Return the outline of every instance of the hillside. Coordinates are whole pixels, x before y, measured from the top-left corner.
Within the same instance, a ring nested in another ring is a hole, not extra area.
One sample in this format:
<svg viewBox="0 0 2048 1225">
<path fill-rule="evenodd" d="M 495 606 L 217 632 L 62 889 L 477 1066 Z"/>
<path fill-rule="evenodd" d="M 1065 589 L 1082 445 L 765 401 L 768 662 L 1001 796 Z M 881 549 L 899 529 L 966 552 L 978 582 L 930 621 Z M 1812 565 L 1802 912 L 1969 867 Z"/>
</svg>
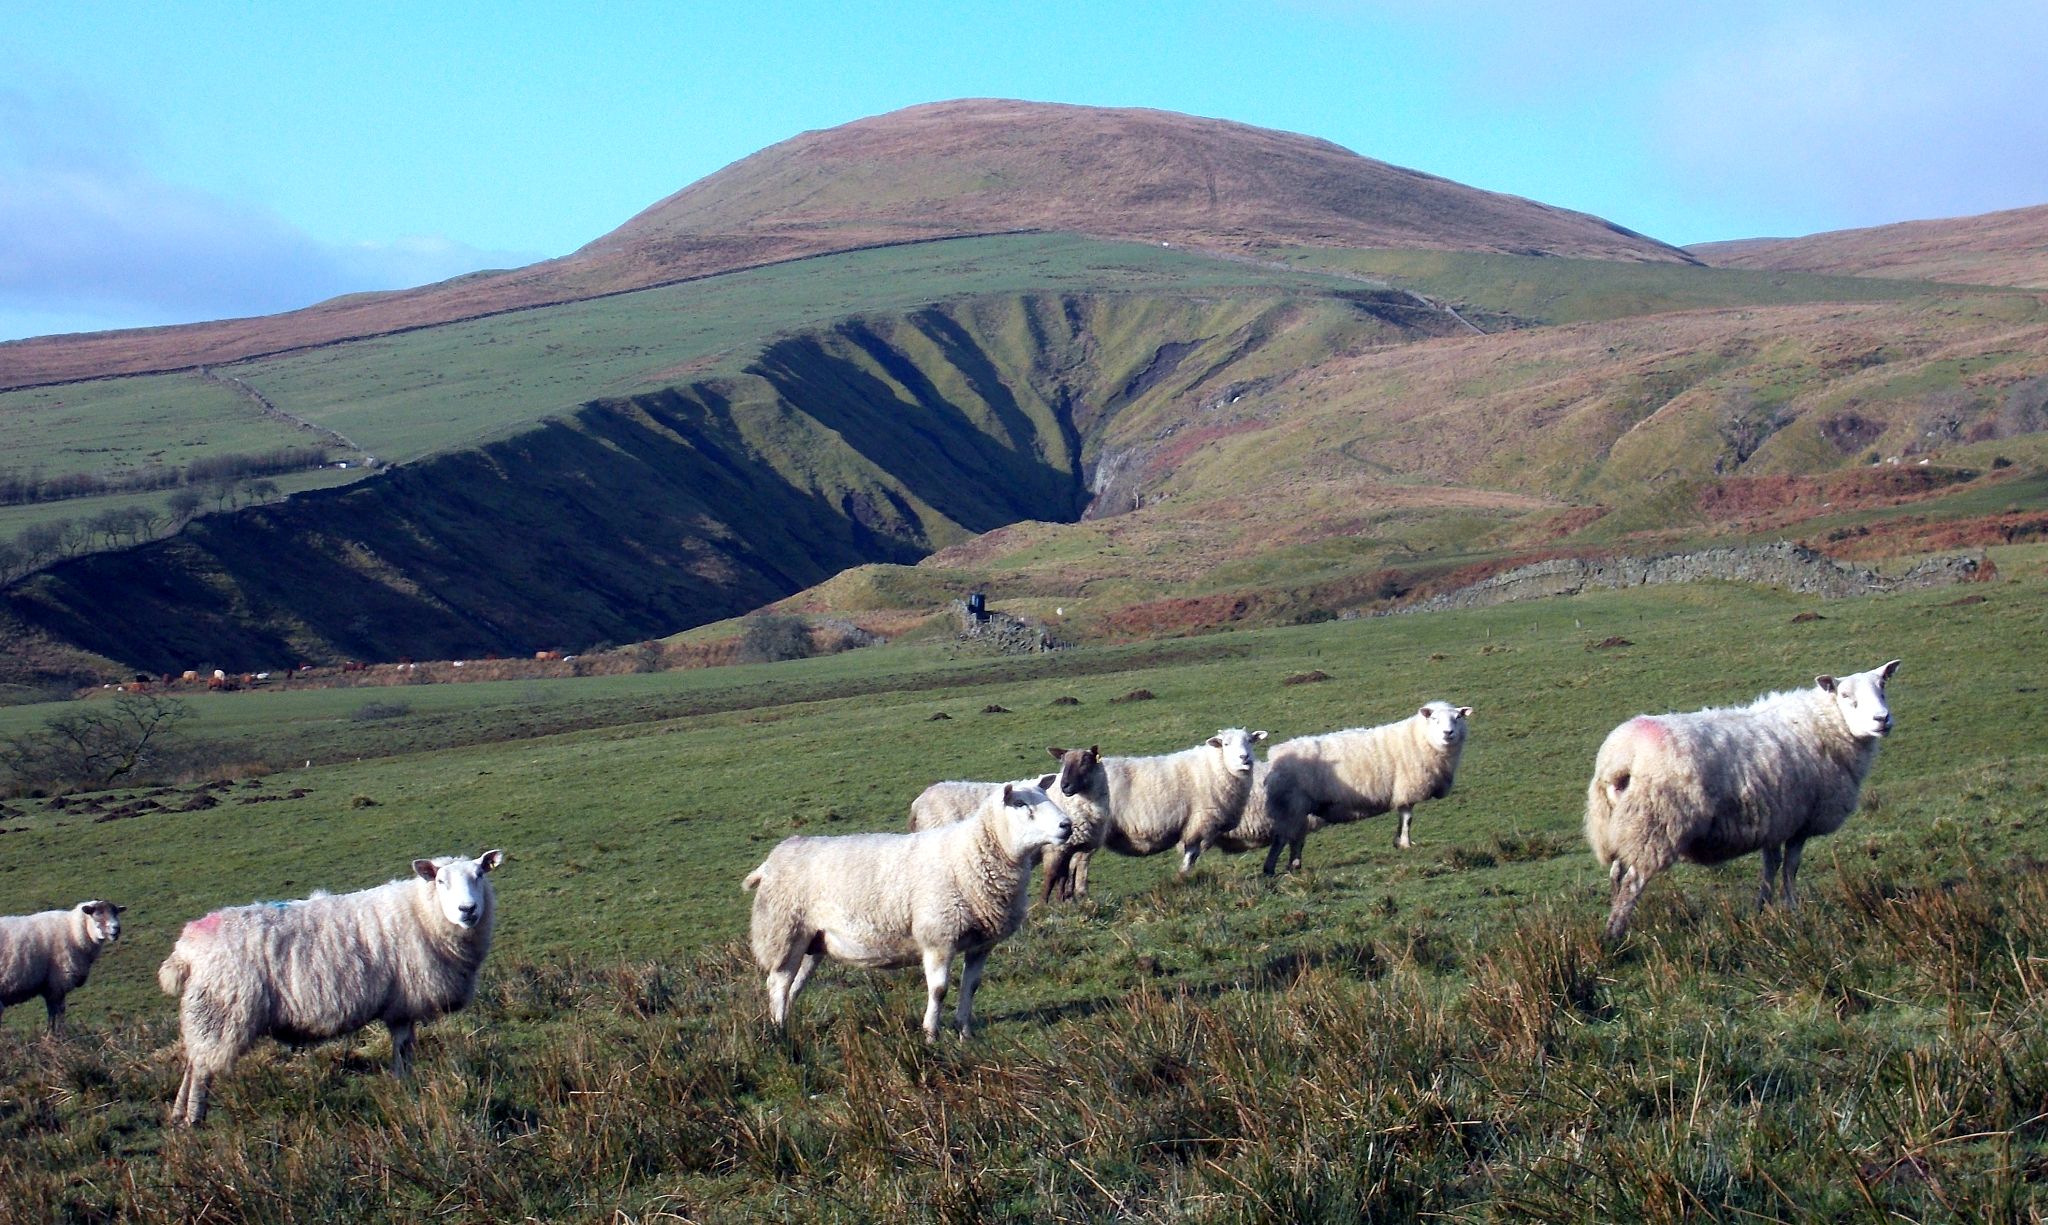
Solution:
<svg viewBox="0 0 2048 1225">
<path fill-rule="evenodd" d="M 1178 243 L 1234 253 L 1285 244 L 1464 249 L 1686 263 L 1693 257 L 1598 219 L 1377 162 L 1324 141 L 1222 121 L 1147 110 L 1117 110 L 980 99 L 914 107 L 787 140 L 692 184 L 571 255 L 517 270 L 483 273 L 397 293 L 355 295 L 272 317 L 0 343 L 0 388 L 213 363 L 635 289 L 849 249 L 973 234 L 1038 229 Z"/>
<path fill-rule="evenodd" d="M 1767 238 L 1698 244 L 1686 249 L 1711 267 L 1886 277 L 1972 284 L 2048 288 L 2048 204 L 1960 218 L 1914 221 L 1868 228 L 1828 232 L 1797 238 Z"/>
<path fill-rule="evenodd" d="M 1102 450 L 1121 419 L 1150 420 L 1189 390 L 1278 377 L 1305 358 L 1429 333 L 1375 315 L 1372 297 L 1307 299 L 1240 293 L 1221 298 L 1040 294 L 973 299 L 896 316 L 860 318 L 766 343 L 741 373 L 621 398 L 602 399 L 512 436 L 424 460 L 347 488 L 306 493 L 283 503 L 198 519 L 170 540 L 63 562 L 0 592 L 0 608 L 26 626 L 152 672 L 206 666 L 255 671 L 310 659 L 474 656 L 632 640 L 743 612 L 862 562 L 907 561 L 1016 520 L 1074 520 L 1117 471 Z M 1419 326 L 1447 332 L 1450 323 L 1425 313 Z"/>
</svg>

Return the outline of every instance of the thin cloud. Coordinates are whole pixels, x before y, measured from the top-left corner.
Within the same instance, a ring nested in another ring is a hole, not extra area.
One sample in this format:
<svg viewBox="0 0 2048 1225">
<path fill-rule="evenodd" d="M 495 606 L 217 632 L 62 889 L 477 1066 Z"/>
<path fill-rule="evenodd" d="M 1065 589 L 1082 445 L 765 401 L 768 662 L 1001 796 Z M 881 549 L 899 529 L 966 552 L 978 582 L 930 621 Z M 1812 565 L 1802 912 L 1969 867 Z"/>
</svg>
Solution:
<svg viewBox="0 0 2048 1225">
<path fill-rule="evenodd" d="M 1669 80 L 1659 105 L 1657 128 L 1666 143 L 1674 172 L 1689 189 L 1750 209 L 1836 217 L 1843 226 L 1969 214 L 2048 202 L 2048 89 L 2038 68 L 2039 48 L 2048 45 L 2048 8 L 2029 3 L 1868 11 L 1854 21 L 1785 20 L 1706 48 Z"/>
<path fill-rule="evenodd" d="M 54 320 L 104 319 L 122 327 L 269 313 L 292 309 L 345 293 L 409 287 L 480 269 L 528 263 L 533 257 L 481 250 L 442 236 L 407 236 L 379 242 L 339 243 L 315 238 L 266 208 L 167 181 L 143 166 L 135 152 L 143 140 L 133 128 L 78 97 L 0 89 L 0 334 L 10 338 L 39 333 L 11 330 Z"/>
</svg>

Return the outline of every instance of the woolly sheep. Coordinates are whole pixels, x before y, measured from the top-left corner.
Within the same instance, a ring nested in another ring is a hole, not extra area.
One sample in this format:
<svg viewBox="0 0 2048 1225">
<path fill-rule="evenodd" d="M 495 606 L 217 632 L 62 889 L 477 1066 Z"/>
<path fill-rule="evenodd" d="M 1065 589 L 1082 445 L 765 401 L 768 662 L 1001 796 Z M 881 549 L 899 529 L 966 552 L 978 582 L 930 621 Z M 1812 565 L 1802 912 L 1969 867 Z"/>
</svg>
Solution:
<svg viewBox="0 0 2048 1225">
<path fill-rule="evenodd" d="M 1588 789 L 1584 833 L 1598 862 L 1609 870 L 1612 897 L 1606 937 L 1619 940 L 1646 883 L 1678 859 L 1713 865 L 1759 849 L 1764 853 L 1759 905 L 1768 905 L 1782 863 L 1784 904 L 1796 908 L 1795 880 L 1806 840 L 1838 830 L 1857 805 L 1862 783 L 1893 724 L 1884 689 L 1900 662 L 1894 659 L 1874 669 L 1843 677 L 1817 676 L 1813 688 L 1767 694 L 1746 707 L 1636 717 L 1615 728 L 1601 745 Z"/>
<path fill-rule="evenodd" d="M 403 1076 L 410 1070 L 416 1024 L 464 1008 L 474 995 L 479 971 L 492 943 L 496 896 L 487 875 L 502 863 L 503 852 L 493 849 L 474 859 L 443 857 L 413 860 L 413 876 L 352 893 L 221 909 L 187 924 L 157 975 L 165 993 L 179 997 L 186 1070 L 173 1111 L 173 1122 L 196 1126 L 205 1118 L 211 1082 L 266 1035 L 296 1046 L 350 1033 L 381 1020 L 391 1031 L 393 1074 Z"/>
<path fill-rule="evenodd" d="M 1061 763 L 1056 773 L 1042 777 L 1036 782 L 1069 817 L 1072 832 L 1061 846 L 1047 850 L 1048 870 L 1045 875 L 1044 897 L 1049 902 L 1057 890 L 1070 899 L 1076 890 L 1086 892 L 1085 855 L 1078 881 L 1064 869 L 1070 855 L 1100 845 L 1099 833 L 1108 817 L 1108 784 L 1097 745 L 1086 749 L 1048 748 L 1049 753 Z M 948 781 L 929 786 L 912 804 L 911 830 L 931 829 L 963 819 L 1004 784 Z"/>
<path fill-rule="evenodd" d="M 0 1011 L 40 995 L 45 1002 L 50 1033 L 62 1034 L 66 995 L 84 984 L 93 965 L 105 948 L 119 938 L 124 907 L 96 898 L 66 910 L 53 910 L 20 916 L 0 916 Z"/>
<path fill-rule="evenodd" d="M 1067 838 L 1071 822 L 1042 789 L 1026 784 L 1009 784 L 990 794 L 969 819 L 919 832 L 785 838 L 744 881 L 743 888 L 753 891 L 750 945 L 764 974 L 771 1022 L 786 1028 L 790 1007 L 824 956 L 872 969 L 922 965 L 929 997 L 923 1025 L 927 1040 L 936 1040 L 952 957 L 964 956 L 956 1025 L 963 1039 L 970 1033 L 973 1001 L 990 949 L 1019 929 L 1028 909 L 1029 870 L 1044 848 Z"/>
<path fill-rule="evenodd" d="M 1269 753 L 1264 799 L 1273 828 L 1264 873 L 1274 874 L 1283 844 L 1289 851 L 1289 870 L 1298 870 L 1306 834 L 1330 824 L 1348 823 L 1398 810 L 1400 820 L 1395 846 L 1408 849 L 1414 807 L 1424 800 L 1444 798 L 1451 791 L 1473 709 L 1433 700 L 1405 719 L 1376 727 L 1348 729 L 1292 739 L 1275 746 Z"/>
<path fill-rule="evenodd" d="M 1186 876 L 1201 853 L 1237 823 L 1247 800 L 1255 762 L 1252 745 L 1267 738 L 1266 730 L 1224 729 L 1196 747 L 1160 756 L 1102 758 L 1100 764 L 1106 783 L 1108 809 L 1087 845 L 1062 847 L 1048 856 L 1048 876 L 1058 876 L 1063 895 L 1085 894 L 1089 856 L 1102 846 L 1126 856 L 1147 856 L 1178 845 L 1183 853 L 1179 873 Z"/>
</svg>

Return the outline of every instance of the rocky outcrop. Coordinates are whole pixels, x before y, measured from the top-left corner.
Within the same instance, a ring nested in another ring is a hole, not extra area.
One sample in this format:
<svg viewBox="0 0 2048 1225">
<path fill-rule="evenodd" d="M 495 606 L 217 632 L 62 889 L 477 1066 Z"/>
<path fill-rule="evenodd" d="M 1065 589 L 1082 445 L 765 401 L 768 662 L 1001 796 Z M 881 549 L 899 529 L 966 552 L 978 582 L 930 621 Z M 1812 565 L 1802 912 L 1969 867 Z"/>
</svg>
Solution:
<svg viewBox="0 0 2048 1225">
<path fill-rule="evenodd" d="M 1780 542 L 1765 546 L 1715 549 L 1653 557 L 1560 558 L 1518 567 L 1476 583 L 1387 611 L 1404 613 L 1485 607 L 1514 601 L 1578 594 L 1584 591 L 1675 583 L 1726 581 L 1765 585 L 1822 598 L 1838 598 L 1892 591 L 1941 587 L 1978 579 L 1983 565 L 1982 555 L 1960 555 L 1928 559 L 1893 577 L 1844 564 L 1800 544 Z"/>
</svg>

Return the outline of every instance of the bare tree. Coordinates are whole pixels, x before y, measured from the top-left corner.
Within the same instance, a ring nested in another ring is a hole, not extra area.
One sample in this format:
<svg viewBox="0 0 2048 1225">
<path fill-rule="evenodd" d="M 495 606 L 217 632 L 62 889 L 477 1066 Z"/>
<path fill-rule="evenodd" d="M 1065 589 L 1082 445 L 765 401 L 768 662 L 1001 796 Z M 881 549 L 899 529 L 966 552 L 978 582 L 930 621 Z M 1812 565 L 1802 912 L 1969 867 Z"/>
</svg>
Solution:
<svg viewBox="0 0 2048 1225">
<path fill-rule="evenodd" d="M 87 702 L 84 709 L 50 717 L 39 730 L 0 740 L 0 764 L 12 778 L 17 789 L 36 788 L 104 787 L 163 761 L 166 743 L 192 711 L 188 703 L 160 694 L 125 693 L 108 702 Z"/>
</svg>

